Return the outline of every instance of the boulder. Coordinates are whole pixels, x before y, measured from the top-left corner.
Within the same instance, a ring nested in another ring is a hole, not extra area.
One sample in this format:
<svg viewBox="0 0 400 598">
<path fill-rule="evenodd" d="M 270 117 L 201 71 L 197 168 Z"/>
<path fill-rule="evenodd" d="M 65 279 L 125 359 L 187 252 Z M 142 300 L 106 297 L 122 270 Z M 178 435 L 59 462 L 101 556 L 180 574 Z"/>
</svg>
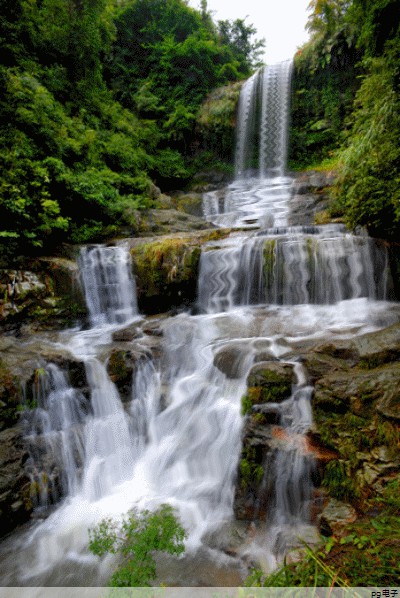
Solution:
<svg viewBox="0 0 400 598">
<path fill-rule="evenodd" d="M 247 380 L 248 389 L 253 396 L 257 395 L 257 401 L 251 401 L 256 403 L 271 402 L 280 402 L 288 398 L 291 394 L 292 384 L 295 380 L 294 375 L 294 369 L 292 364 L 277 362 L 259 362 L 254 365 L 250 371 Z M 257 392 L 251 389 L 259 389 Z"/>
<path fill-rule="evenodd" d="M 107 362 L 107 371 L 111 379 L 117 387 L 122 401 L 129 402 L 132 398 L 132 388 L 133 376 L 136 372 L 140 363 L 149 358 L 149 353 L 146 349 L 132 348 L 128 349 L 124 348 L 115 348 L 110 352 Z"/>
<path fill-rule="evenodd" d="M 333 410 L 337 413 L 344 413 L 351 410 L 357 415 L 370 415 L 374 402 L 378 411 L 389 418 L 400 419 L 400 362 L 394 362 L 376 369 L 372 372 L 360 370 L 343 373 L 335 373 L 326 376 L 316 381 L 313 405 L 328 412 Z"/>
<path fill-rule="evenodd" d="M 203 217 L 203 209 L 202 205 L 203 199 L 203 193 L 190 192 L 192 193 L 184 193 L 177 195 L 175 195 L 174 200 L 175 205 L 177 210 L 187 213 L 193 216 L 199 217 Z"/>
<path fill-rule="evenodd" d="M 139 309 L 142 313 L 151 314 L 163 313 L 171 309 L 192 305 L 197 297 L 197 284 L 201 250 L 201 245 L 210 240 L 225 237 L 228 231 L 208 231 L 204 233 L 181 235 L 170 235 L 162 237 L 140 240 L 130 240 L 133 268 L 136 279 Z"/>
<path fill-rule="evenodd" d="M 215 367 L 217 368 L 230 379 L 238 379 L 243 375 L 242 368 L 243 361 L 246 356 L 244 352 L 243 348 L 235 346 L 229 345 L 221 349 L 215 354 L 213 362 Z"/>
<path fill-rule="evenodd" d="M 339 534 L 339 535 L 345 531 L 347 525 L 356 521 L 357 517 L 356 510 L 350 504 L 334 499 L 330 499 L 328 503 L 324 508 L 320 516 L 320 526 L 321 532 L 325 535 Z"/>
</svg>

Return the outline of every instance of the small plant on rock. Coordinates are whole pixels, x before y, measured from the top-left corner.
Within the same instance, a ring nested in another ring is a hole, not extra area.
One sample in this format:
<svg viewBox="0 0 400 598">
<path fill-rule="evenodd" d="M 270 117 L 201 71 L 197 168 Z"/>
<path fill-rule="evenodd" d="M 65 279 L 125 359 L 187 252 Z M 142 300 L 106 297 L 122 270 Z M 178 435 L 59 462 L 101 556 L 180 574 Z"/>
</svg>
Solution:
<svg viewBox="0 0 400 598">
<path fill-rule="evenodd" d="M 170 554 L 181 554 L 184 550 L 185 531 L 177 519 L 171 506 L 163 504 L 155 512 L 131 510 L 121 522 L 116 522 L 110 518 L 104 519 L 94 528 L 89 530 L 89 548 L 94 555 L 102 556 L 107 553 L 120 555 L 121 563 L 110 579 L 108 584 L 113 587 L 121 587 L 150 586 L 150 582 L 156 578 L 156 565 L 153 555 L 155 551 L 166 552 Z"/>
</svg>

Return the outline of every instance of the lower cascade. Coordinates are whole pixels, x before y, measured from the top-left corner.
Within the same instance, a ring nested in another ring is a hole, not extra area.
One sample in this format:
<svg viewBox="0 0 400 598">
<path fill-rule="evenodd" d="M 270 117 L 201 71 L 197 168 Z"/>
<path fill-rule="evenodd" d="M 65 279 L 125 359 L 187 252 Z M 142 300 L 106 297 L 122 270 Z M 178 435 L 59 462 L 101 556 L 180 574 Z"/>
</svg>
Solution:
<svg viewBox="0 0 400 598">
<path fill-rule="evenodd" d="M 368 237 L 351 235 L 340 225 L 288 227 L 292 179 L 285 174 L 290 63 L 264 68 L 244 85 L 240 101 L 235 181 L 222 194 L 218 191 L 204 194 L 203 212 L 205 219 L 219 226 L 239 228 L 225 239 L 204 244 L 200 260 L 196 309 L 149 323 L 138 313 L 135 284 L 128 247 L 122 244 L 83 248 L 78 261 L 90 319 L 90 328 L 63 332 L 50 342 L 68 352 L 67 366 L 49 362 L 42 370 L 34 390 L 35 406 L 22 415 L 28 458 L 25 468 L 32 483 L 36 522 L 2 542 L 0 553 L 2 586 L 102 585 L 109 577 L 113 562 L 88 553 L 88 529 L 106 516 L 122 517 L 131 507 L 150 510 L 166 502 L 175 508 L 188 534 L 184 565 L 171 562 L 163 581 L 175 585 L 222 585 L 234 585 L 243 581 L 248 561 L 257 561 L 271 572 L 302 539 L 311 543 L 319 539 L 312 512 L 317 465 L 309 440 L 314 428 L 312 409 L 313 388 L 298 353 L 313 340 L 345 339 L 390 325 L 400 319 L 394 303 L 390 303 L 391 283 L 386 248 Z M 116 383 L 113 368 L 124 351 L 133 361 L 128 392 Z M 233 529 L 240 530 L 240 546 L 229 552 L 224 539 Z M 255 131 L 260 147 L 254 158 L 247 150 Z M 250 400 L 258 388 L 265 400 Z M 262 422 L 263 431 L 258 434 L 257 422 Z M 125 341 L 126 329 L 133 334 Z"/>
</svg>

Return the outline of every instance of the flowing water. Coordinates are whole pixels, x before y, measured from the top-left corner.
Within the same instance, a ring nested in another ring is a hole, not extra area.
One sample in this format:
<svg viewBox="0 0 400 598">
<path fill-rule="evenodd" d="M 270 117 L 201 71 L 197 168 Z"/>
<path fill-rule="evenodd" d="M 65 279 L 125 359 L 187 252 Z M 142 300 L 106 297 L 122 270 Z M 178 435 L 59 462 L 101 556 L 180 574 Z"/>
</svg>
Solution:
<svg viewBox="0 0 400 598">
<path fill-rule="evenodd" d="M 107 372 L 107 352 L 112 345 L 112 333 L 133 323 L 140 329 L 144 322 L 137 312 L 136 291 L 126 246 L 83 248 L 79 263 L 92 328 L 60 334 L 59 344 L 84 365 L 87 388 L 77 388 L 66 372 L 52 362 L 45 367 L 37 389 L 37 408 L 24 414 L 26 441 L 31 455 L 26 468 L 36 489 L 35 500 L 38 521 L 24 532 L 13 536 L 1 546 L 2 585 L 94 585 L 103 583 L 110 573 L 111 561 L 101 561 L 87 552 L 88 528 L 106 516 L 119 517 L 132 507 L 151 509 L 165 502 L 175 507 L 188 534 L 187 551 L 209 574 L 201 578 L 186 559 L 184 569 L 169 562 L 172 583 L 221 585 L 221 571 L 241 570 L 240 561 L 206 545 L 210 537 L 233 518 L 233 506 L 243 424 L 240 404 L 250 369 L 262 355 L 294 365 L 295 379 L 291 396 L 281 404 L 270 404 L 282 431 L 283 441 L 270 453 L 264 465 L 262 486 L 270 497 L 267 520 L 254 540 L 244 540 L 243 552 L 273 568 L 297 536 L 310 531 L 309 510 L 312 493 L 313 458 L 305 451 L 304 434 L 312 427 L 311 391 L 304 368 L 292 358 L 298 346 L 317 339 L 346 338 L 382 327 L 400 320 L 397 305 L 389 302 L 390 280 L 385 250 L 366 237 L 354 237 L 338 226 L 287 228 L 291 181 L 285 174 L 288 100 L 290 85 L 290 62 L 261 70 L 244 85 L 240 100 L 236 170 L 236 179 L 222 199 L 215 193 L 204 196 L 204 215 L 211 221 L 224 226 L 257 227 L 257 232 L 242 230 L 223 241 L 207 243 L 201 254 L 196 315 L 185 313 L 159 321 L 160 335 L 158 350 L 151 353 L 146 332 L 132 344 L 144 348 L 134 374 L 131 397 L 124 402 Z M 234 348 L 228 374 L 219 366 L 221 354 Z M 249 150 L 254 137 L 260 148 L 251 156 Z M 233 573 L 224 583 L 233 583 Z"/>
</svg>

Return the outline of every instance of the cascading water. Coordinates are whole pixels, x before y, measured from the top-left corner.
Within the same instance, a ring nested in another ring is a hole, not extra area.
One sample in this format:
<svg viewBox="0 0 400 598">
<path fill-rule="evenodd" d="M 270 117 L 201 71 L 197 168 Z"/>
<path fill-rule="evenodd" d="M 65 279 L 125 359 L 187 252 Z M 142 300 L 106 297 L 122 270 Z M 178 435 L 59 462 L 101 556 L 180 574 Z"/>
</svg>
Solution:
<svg viewBox="0 0 400 598">
<path fill-rule="evenodd" d="M 306 230 L 296 229 L 274 229 L 265 231 L 253 237 L 233 236 L 214 247 L 210 243 L 201 256 L 199 294 L 198 302 L 200 310 L 207 313 L 226 311 L 235 306 L 265 304 L 293 305 L 300 304 L 333 304 L 347 299 L 366 298 L 382 300 L 387 299 L 391 284 L 387 251 L 369 237 L 357 237 L 344 233 L 342 227 L 333 225 Z"/>
<path fill-rule="evenodd" d="M 287 139 L 287 124 L 289 108 L 290 86 L 292 63 L 288 61 L 283 63 L 262 68 L 244 83 L 239 102 L 237 132 L 237 144 L 235 160 L 235 179 L 249 178 L 256 171 L 260 179 L 279 177 L 284 176 L 286 165 Z"/>
<path fill-rule="evenodd" d="M 105 582 L 111 565 L 87 554 L 88 528 L 106 516 L 120 516 L 133 507 L 150 509 L 166 502 L 176 508 L 188 533 L 187 550 L 197 562 L 207 540 L 232 518 L 242 430 L 241 397 L 245 394 L 249 372 L 262 359 L 292 366 L 295 376 L 291 395 L 282 403 L 270 403 L 262 408 L 272 413 L 280 434 L 264 463 L 261 491 L 268 496 L 267 529 L 243 550 L 273 567 L 293 544 L 294 536 L 302 536 L 309 527 L 309 509 L 312 492 L 313 458 L 307 448 L 305 433 L 312 427 L 311 395 L 304 369 L 294 358 L 297 344 L 312 339 L 344 338 L 396 322 L 398 314 L 386 300 L 390 284 L 385 250 L 366 237 L 353 237 L 338 226 L 287 228 L 291 180 L 285 176 L 287 121 L 291 63 L 264 68 L 244 84 L 240 99 L 235 181 L 224 196 L 204 194 L 204 213 L 209 220 L 223 226 L 258 227 L 259 233 L 240 232 L 202 248 L 198 286 L 197 315 L 182 314 L 160 321 L 159 344 L 151 357 L 144 325 L 133 347 L 138 354 L 130 400 L 124 402 L 107 372 L 106 358 L 115 331 L 132 323 L 141 328 L 127 247 L 93 247 L 82 250 L 79 263 L 92 329 L 61 335 L 62 348 L 84 365 L 87 389 L 76 389 L 67 373 L 53 363 L 45 366 L 37 397 L 38 407 L 26 415 L 26 440 L 31 456 L 26 466 L 37 491 L 37 505 L 43 509 L 60 498 L 64 499 L 48 518 L 3 549 L 2 585 L 95 585 Z M 240 570 L 239 562 L 213 549 L 207 562 L 205 578 L 188 578 L 182 567 L 171 576 L 170 585 L 210 584 L 210 563 L 217 561 Z M 254 138 L 259 149 L 250 156 Z"/>
<path fill-rule="evenodd" d="M 203 201 L 203 211 L 207 220 L 219 226 L 247 228 L 256 227 L 287 226 L 288 202 L 292 179 L 285 176 L 290 88 L 292 65 L 291 60 L 280 64 L 262 68 L 244 83 L 240 96 L 237 123 L 237 139 L 235 163 L 235 180 L 221 197 L 219 192 L 205 193 Z"/>
<path fill-rule="evenodd" d="M 86 301 L 89 310 L 92 327 L 107 324 L 122 324 L 137 314 L 137 305 L 135 283 L 131 273 L 128 257 L 128 253 L 123 246 L 112 246 L 108 247 L 98 246 L 82 248 L 79 261 Z"/>
</svg>

